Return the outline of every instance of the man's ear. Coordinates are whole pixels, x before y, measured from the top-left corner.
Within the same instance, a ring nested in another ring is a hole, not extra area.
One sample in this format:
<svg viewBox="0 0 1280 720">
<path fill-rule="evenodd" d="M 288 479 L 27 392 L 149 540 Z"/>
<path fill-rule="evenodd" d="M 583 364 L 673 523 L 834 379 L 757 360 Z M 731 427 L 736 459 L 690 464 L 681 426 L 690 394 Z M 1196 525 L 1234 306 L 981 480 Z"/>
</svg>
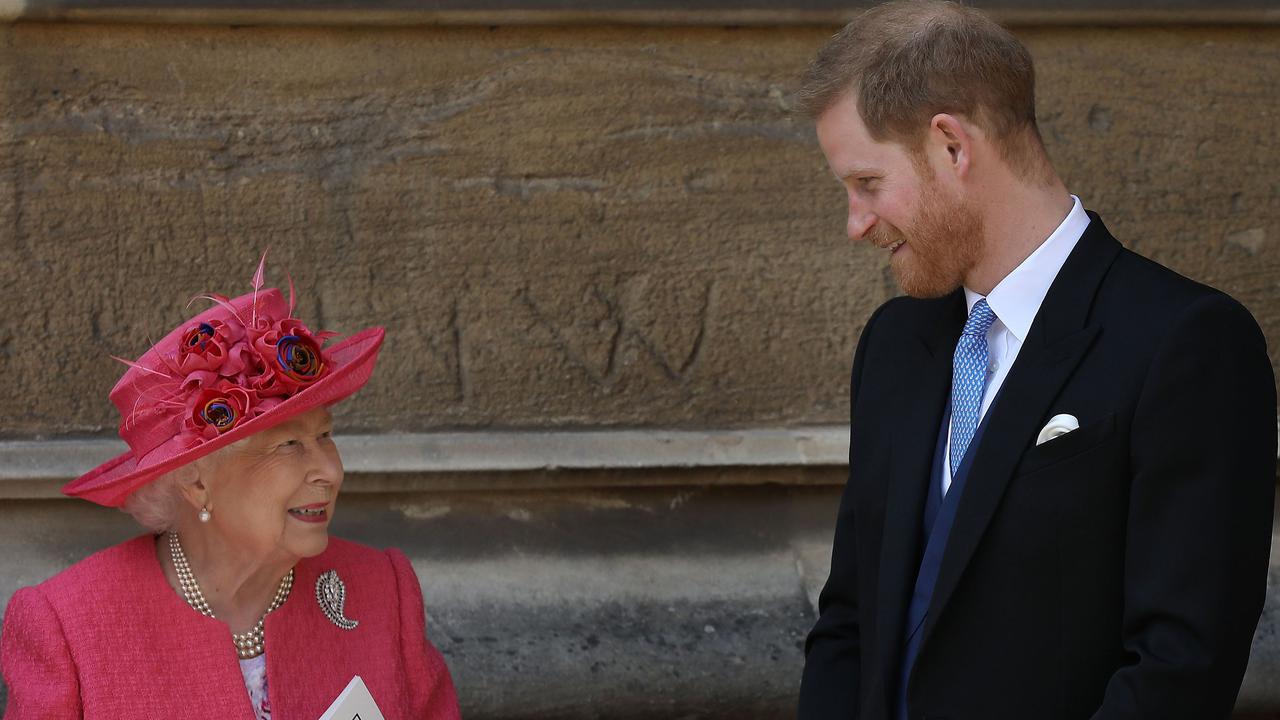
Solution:
<svg viewBox="0 0 1280 720">
<path fill-rule="evenodd" d="M 927 144 L 935 162 L 939 162 L 958 179 L 967 179 L 971 170 L 975 138 L 972 126 L 957 116 L 947 113 L 939 113 L 932 117 L 928 132 Z"/>
</svg>

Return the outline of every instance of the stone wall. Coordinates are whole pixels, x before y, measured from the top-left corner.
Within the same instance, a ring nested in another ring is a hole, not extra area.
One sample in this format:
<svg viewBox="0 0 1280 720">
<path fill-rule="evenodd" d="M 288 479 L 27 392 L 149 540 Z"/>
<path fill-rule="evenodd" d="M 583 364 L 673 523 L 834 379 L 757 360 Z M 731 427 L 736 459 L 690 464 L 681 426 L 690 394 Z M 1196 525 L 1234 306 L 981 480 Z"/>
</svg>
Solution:
<svg viewBox="0 0 1280 720">
<path fill-rule="evenodd" d="M 106 355 L 135 356 L 180 319 L 195 292 L 244 292 L 261 250 L 271 246 L 270 281 L 295 276 L 303 318 L 345 333 L 375 322 L 388 326 L 390 337 L 378 374 L 343 419 L 350 429 L 373 432 L 462 427 L 786 425 L 841 422 L 847 415 L 847 369 L 857 333 L 871 309 L 895 292 L 881 257 L 843 239 L 843 201 L 805 121 L 787 113 L 794 79 L 831 29 L 533 28 L 375 29 L 18 24 L 0 27 L 0 227 L 6 228 L 0 277 L 9 299 L 0 312 L 3 436 L 109 432 L 116 420 L 104 394 L 121 370 Z M 1280 359 L 1280 197 L 1275 184 L 1280 29 L 1061 29 L 1020 31 L 1039 62 L 1042 132 L 1069 186 L 1131 247 L 1240 298 L 1256 314 Z"/>
</svg>

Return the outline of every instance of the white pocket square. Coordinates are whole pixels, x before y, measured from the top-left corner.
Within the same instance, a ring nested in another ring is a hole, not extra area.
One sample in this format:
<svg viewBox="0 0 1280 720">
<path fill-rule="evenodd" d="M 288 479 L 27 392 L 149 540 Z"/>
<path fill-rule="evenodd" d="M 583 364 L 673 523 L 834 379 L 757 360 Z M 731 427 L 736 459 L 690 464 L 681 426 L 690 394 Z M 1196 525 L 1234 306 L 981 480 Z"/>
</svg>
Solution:
<svg viewBox="0 0 1280 720">
<path fill-rule="evenodd" d="M 1051 418 L 1047 424 L 1041 429 L 1038 435 L 1036 443 L 1037 446 L 1079 428 L 1079 422 L 1075 416 L 1068 414 L 1058 414 Z"/>
</svg>

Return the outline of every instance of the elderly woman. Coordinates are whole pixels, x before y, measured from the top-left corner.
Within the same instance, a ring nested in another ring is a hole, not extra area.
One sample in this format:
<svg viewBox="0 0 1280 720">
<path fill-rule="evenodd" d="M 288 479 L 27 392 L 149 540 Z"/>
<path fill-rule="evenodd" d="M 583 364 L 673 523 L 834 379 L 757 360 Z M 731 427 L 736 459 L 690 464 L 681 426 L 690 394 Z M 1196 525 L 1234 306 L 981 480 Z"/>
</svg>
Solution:
<svg viewBox="0 0 1280 720">
<path fill-rule="evenodd" d="M 256 291 L 234 300 L 213 296 L 214 307 L 176 329 L 130 366 L 110 395 L 122 415 L 120 433 L 130 450 L 65 486 L 64 493 L 108 506 L 122 506 L 154 533 L 99 552 L 35 587 L 19 589 L 7 606 L 0 649 L 9 695 L 5 718 L 265 718 L 311 720 L 319 718 L 356 675 L 360 677 L 385 718 L 458 718 L 454 688 L 442 657 L 426 639 L 420 585 L 408 560 L 398 550 L 377 551 L 327 534 L 344 476 L 328 407 L 355 392 L 369 379 L 384 335 L 381 328 L 368 329 L 322 350 L 327 333 L 313 334 L 297 320 L 277 289 Z M 260 264 L 254 287 L 262 285 Z"/>
</svg>

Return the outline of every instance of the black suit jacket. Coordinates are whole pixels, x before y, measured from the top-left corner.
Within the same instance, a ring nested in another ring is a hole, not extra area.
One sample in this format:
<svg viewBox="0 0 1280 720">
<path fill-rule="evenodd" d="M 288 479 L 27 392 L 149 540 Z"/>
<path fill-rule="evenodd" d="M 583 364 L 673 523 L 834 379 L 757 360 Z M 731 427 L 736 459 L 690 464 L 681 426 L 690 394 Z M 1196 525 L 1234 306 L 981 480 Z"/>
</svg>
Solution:
<svg viewBox="0 0 1280 720">
<path fill-rule="evenodd" d="M 923 644 L 907 685 L 910 720 L 1208 720 L 1230 717 L 1265 596 L 1276 476 L 1276 393 L 1264 339 L 1252 316 L 1237 302 L 1122 248 L 1092 213 L 1090 224 L 1054 281 L 988 416 L 946 549 L 923 631 Z M 941 299 L 891 299 L 871 317 L 859 342 L 853 365 L 850 475 L 839 509 L 829 578 L 820 598 L 820 617 L 808 638 L 799 717 L 887 720 L 901 657 L 904 616 L 920 560 L 922 512 L 932 457 L 950 385 L 952 355 L 967 312 L 962 292 Z M 1080 428 L 1037 447 L 1038 430 L 1059 412 L 1077 416 Z"/>
</svg>

